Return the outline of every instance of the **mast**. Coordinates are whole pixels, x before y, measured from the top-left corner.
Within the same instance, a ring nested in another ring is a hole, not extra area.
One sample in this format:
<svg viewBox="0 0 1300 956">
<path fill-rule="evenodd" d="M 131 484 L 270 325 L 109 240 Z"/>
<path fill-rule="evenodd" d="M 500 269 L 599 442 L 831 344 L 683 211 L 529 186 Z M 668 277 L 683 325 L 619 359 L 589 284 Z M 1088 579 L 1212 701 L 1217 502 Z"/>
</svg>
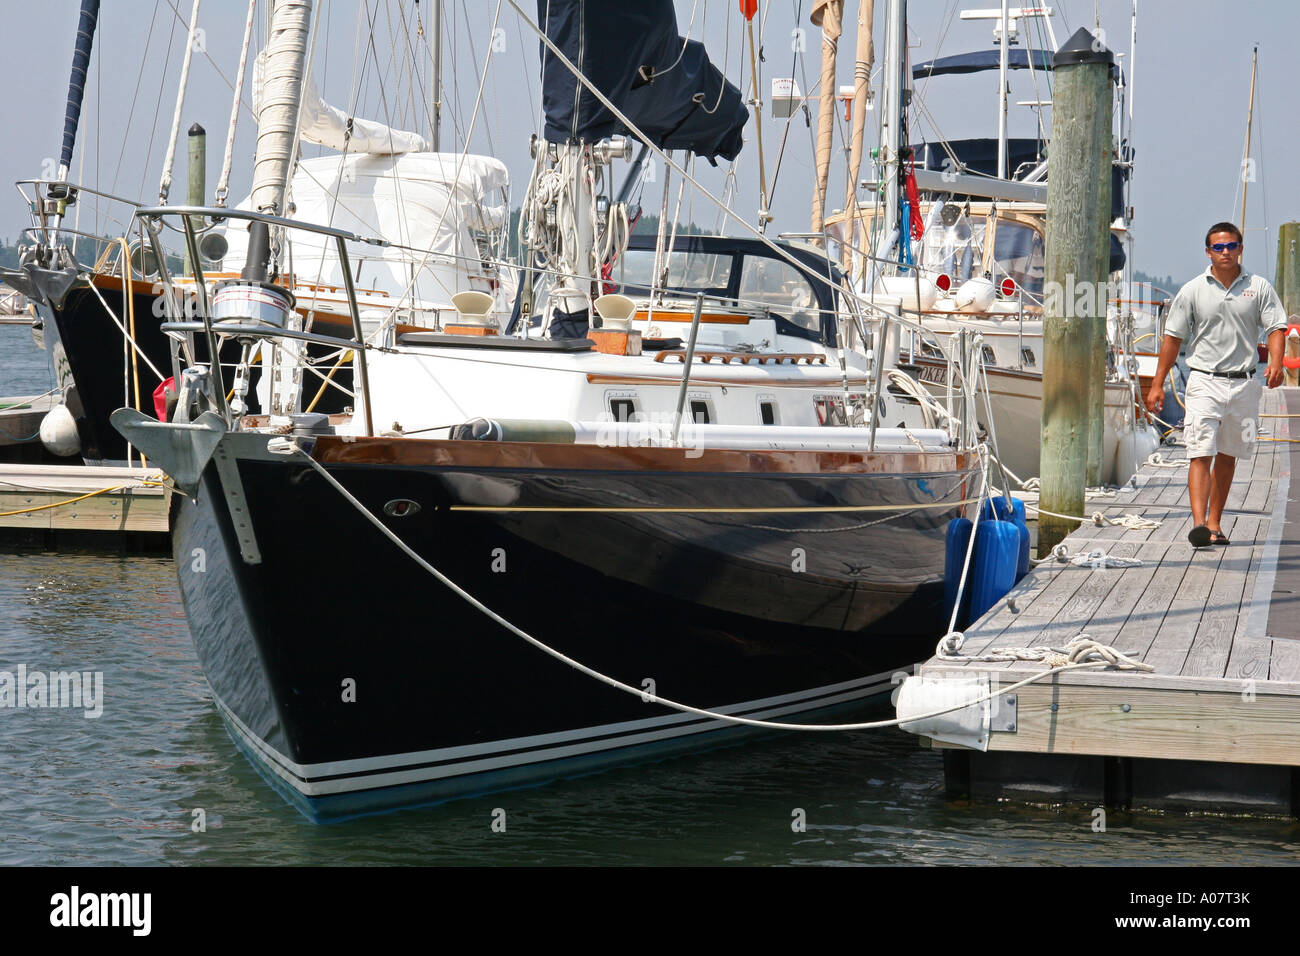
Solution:
<svg viewBox="0 0 1300 956">
<path fill-rule="evenodd" d="M 998 173 L 1000 179 L 1007 179 L 1007 135 L 1008 101 L 1007 76 L 1009 51 L 1008 46 L 1008 0 L 1001 1 L 1000 27 L 999 90 Z"/>
<path fill-rule="evenodd" d="M 855 235 L 855 224 L 857 217 L 856 187 L 860 170 L 866 119 L 866 105 L 868 96 L 870 75 L 874 60 L 873 37 L 874 15 L 874 0 L 859 0 L 857 40 L 854 71 L 853 124 L 845 202 L 846 228 L 850 242 Z M 842 247 L 842 263 L 849 264 L 851 251 L 849 245 L 845 243 Z"/>
<path fill-rule="evenodd" d="M 82 0 L 66 104 L 63 140 L 57 177 L 61 182 L 66 180 L 72 159 L 84 94 L 84 90 L 100 5 L 99 0 Z"/>
<path fill-rule="evenodd" d="M 822 28 L 822 68 L 820 86 L 818 130 L 816 144 L 816 178 L 811 227 L 811 232 L 820 233 L 824 230 L 825 202 L 831 155 L 836 91 L 836 51 L 842 31 L 843 0 L 817 0 L 810 15 L 811 23 Z"/>
<path fill-rule="evenodd" d="M 1242 170 L 1242 197 L 1240 221 L 1240 229 L 1244 240 L 1246 226 L 1247 190 L 1249 179 L 1251 141 L 1255 90 L 1258 46 L 1253 49 L 1251 81 L 1248 111 L 1248 119 L 1246 135 L 1245 157 Z"/>
<path fill-rule="evenodd" d="M 903 225 L 900 218 L 901 125 L 904 105 L 905 72 L 907 68 L 905 52 L 905 32 L 906 0 L 889 0 L 887 32 L 888 41 L 885 70 L 886 94 L 883 114 L 885 155 L 882 159 L 882 174 L 885 184 L 884 202 L 890 230 L 896 232 L 901 243 Z M 885 257 L 887 251 L 877 250 L 877 256 Z"/>
<path fill-rule="evenodd" d="M 1127 102 L 1128 121 L 1126 138 L 1128 142 L 1132 142 L 1133 132 L 1135 73 L 1136 29 L 1138 13 L 1138 0 L 1133 0 L 1132 4 L 1129 61 L 1128 66 L 1128 89 L 1126 98 Z"/>
<path fill-rule="evenodd" d="M 252 185 L 252 205 L 255 210 L 276 215 L 284 215 L 284 192 L 294 158 L 293 154 L 299 120 L 312 0 L 273 0 L 266 52 L 264 83 L 258 122 L 258 133 Z"/>
<path fill-rule="evenodd" d="M 433 152 L 440 152 L 440 137 L 442 94 L 442 0 L 432 0 L 432 32 L 431 93 L 432 107 L 431 134 L 430 139 Z"/>
<path fill-rule="evenodd" d="M 741 0 L 740 6 L 742 14 L 747 21 L 752 83 L 752 97 L 754 104 L 754 113 L 756 146 L 758 151 L 760 204 L 758 223 L 760 231 L 765 231 L 767 224 L 772 218 L 769 212 L 762 134 L 762 106 L 759 89 L 759 72 L 754 31 L 753 19 L 757 11 L 757 0 Z"/>
</svg>

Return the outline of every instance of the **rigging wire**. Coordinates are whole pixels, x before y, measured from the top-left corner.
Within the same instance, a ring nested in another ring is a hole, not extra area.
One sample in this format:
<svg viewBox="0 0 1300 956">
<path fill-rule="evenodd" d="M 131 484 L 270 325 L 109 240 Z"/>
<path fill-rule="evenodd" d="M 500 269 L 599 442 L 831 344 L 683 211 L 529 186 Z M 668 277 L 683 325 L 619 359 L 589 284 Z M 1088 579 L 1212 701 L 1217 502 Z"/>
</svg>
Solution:
<svg viewBox="0 0 1300 956">
<path fill-rule="evenodd" d="M 775 198 L 776 186 L 789 133 L 790 127 L 796 114 L 802 114 L 806 122 L 810 122 L 807 111 L 806 98 L 804 98 L 799 105 L 786 119 L 770 186 L 770 197 Z M 801 43 L 792 43 L 792 54 L 791 77 L 793 78 L 799 63 Z M 802 19 L 802 0 L 796 0 L 795 21 L 796 28 Z M 764 22 L 772 7 L 770 2 L 764 14 Z"/>
<path fill-rule="evenodd" d="M 724 17 L 725 25 L 724 50 L 724 60 L 721 73 L 725 80 L 720 84 L 718 98 L 711 109 L 705 106 L 700 98 L 697 101 L 699 108 L 710 115 L 714 114 L 719 108 L 726 89 L 725 79 L 729 62 L 730 52 L 731 18 L 732 9 L 728 7 L 728 12 Z M 743 55 L 744 41 L 744 30 L 738 30 L 739 43 L 740 47 L 741 72 L 742 80 L 744 75 L 744 59 Z"/>
<path fill-rule="evenodd" d="M 498 3 L 507 2 L 561 63 L 577 78 L 579 83 L 609 110 L 613 116 L 628 129 L 629 133 L 643 143 L 670 168 L 688 179 L 705 197 L 718 206 L 748 234 L 774 253 L 776 257 L 800 270 L 804 267 L 789 252 L 765 236 L 732 210 L 724 206 L 721 201 L 688 173 L 685 168 L 675 162 L 620 110 L 556 47 L 554 43 L 520 6 L 517 0 L 498 0 Z M 906 329 L 923 334 L 927 332 L 924 326 L 892 312 L 888 312 L 875 306 L 874 302 L 848 288 L 825 277 L 815 274 L 811 277 L 838 292 L 847 303 L 858 305 Z"/>
<path fill-rule="evenodd" d="M 176 20 L 173 20 L 169 34 L 166 53 L 155 108 L 154 115 L 158 116 L 161 109 L 161 102 L 166 85 L 165 78 L 170 64 L 174 40 Z M 142 164 L 140 185 L 138 195 L 143 196 L 145 191 L 145 185 L 151 165 L 152 150 L 156 133 L 156 123 L 151 127 L 149 141 L 146 151 L 145 160 Z"/>
<path fill-rule="evenodd" d="M 469 141 L 481 109 L 488 70 L 494 50 L 489 46 L 486 57 L 467 134 L 463 139 L 464 146 L 459 155 L 454 181 L 459 181 L 465 162 L 469 154 Z M 413 295 L 416 274 L 422 270 L 433 252 L 432 248 L 426 250 L 410 281 L 398 298 L 398 304 L 393 307 L 374 333 L 375 338 L 382 335 L 384 330 L 394 321 L 401 302 L 409 295 Z M 444 207 L 432 232 L 436 234 L 441 228 L 450 208 L 449 204 Z M 493 16 L 492 27 L 495 34 L 503 0 L 497 0 Z"/>
<path fill-rule="evenodd" d="M 152 37 L 156 23 L 158 8 L 161 0 L 155 0 L 154 9 L 146 36 L 143 54 L 140 59 L 140 65 L 126 121 L 123 128 L 123 135 L 122 144 L 110 191 L 116 194 L 126 147 L 130 139 L 130 131 L 144 72 L 151 63 L 149 52 Z"/>
<path fill-rule="evenodd" d="M 468 33 L 468 47 L 475 74 L 477 75 L 480 69 L 474 37 L 474 30 L 470 29 Z M 495 156 L 496 149 L 492 134 L 492 124 L 486 123 L 484 127 L 488 144 L 488 153 Z M 492 86 L 492 93 L 495 106 L 495 85 Z M 466 23 L 470 18 L 467 9 L 465 13 Z M 466 149 L 470 148 L 467 142 Z M 463 5 L 466 0 L 461 0 Z"/>
<path fill-rule="evenodd" d="M 412 65 L 412 81 L 413 89 L 418 90 L 421 118 L 428 122 L 430 134 L 428 138 L 431 143 L 433 138 L 434 108 L 427 95 L 427 79 L 419 75 L 419 65 L 421 58 L 417 56 L 415 47 L 412 40 L 404 11 L 402 15 L 406 50 Z M 419 18 L 419 9 L 417 0 L 416 15 L 417 37 L 423 36 L 426 53 L 432 54 L 429 38 Z M 416 96 L 413 92 L 412 99 L 413 111 Z"/>
<path fill-rule="evenodd" d="M 1272 248 L 1269 238 L 1268 211 L 1270 207 L 1267 200 L 1266 181 L 1264 177 L 1260 175 L 1259 182 L 1262 202 L 1264 239 L 1265 249 Z M 1260 113 L 1260 119 L 1257 123 L 1258 131 L 1259 154 L 1262 158 L 1265 151 L 1263 132 L 1263 118 L 1266 112 L 1261 108 L 1256 111 Z M 1262 85 L 1256 94 L 1257 100 L 1261 99 Z"/>
<path fill-rule="evenodd" d="M 204 49 L 202 53 L 222 81 L 232 92 L 236 85 L 228 79 L 223 71 L 208 51 Z M 169 6 L 173 12 L 175 19 L 183 23 L 185 22 L 180 12 L 176 6 L 174 0 L 167 0 Z M 241 100 L 242 104 L 249 111 L 250 115 L 254 115 L 251 104 L 248 100 Z M 173 31 L 175 26 L 173 21 Z"/>
</svg>

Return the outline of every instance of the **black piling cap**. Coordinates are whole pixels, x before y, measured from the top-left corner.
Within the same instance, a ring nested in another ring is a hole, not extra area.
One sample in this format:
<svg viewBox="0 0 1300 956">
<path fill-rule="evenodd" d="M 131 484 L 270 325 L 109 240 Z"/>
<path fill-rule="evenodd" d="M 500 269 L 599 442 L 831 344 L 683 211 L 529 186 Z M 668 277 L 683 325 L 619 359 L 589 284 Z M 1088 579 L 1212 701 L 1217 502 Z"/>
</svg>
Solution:
<svg viewBox="0 0 1300 956">
<path fill-rule="evenodd" d="M 1078 64 L 1088 64 L 1092 63 L 1114 65 L 1114 56 L 1111 50 L 1096 36 L 1084 27 L 1080 27 L 1055 53 L 1053 59 L 1053 68 Z"/>
<path fill-rule="evenodd" d="M 206 136 L 206 131 L 202 126 L 196 122 L 189 128 L 188 133 L 189 136 Z"/>
</svg>

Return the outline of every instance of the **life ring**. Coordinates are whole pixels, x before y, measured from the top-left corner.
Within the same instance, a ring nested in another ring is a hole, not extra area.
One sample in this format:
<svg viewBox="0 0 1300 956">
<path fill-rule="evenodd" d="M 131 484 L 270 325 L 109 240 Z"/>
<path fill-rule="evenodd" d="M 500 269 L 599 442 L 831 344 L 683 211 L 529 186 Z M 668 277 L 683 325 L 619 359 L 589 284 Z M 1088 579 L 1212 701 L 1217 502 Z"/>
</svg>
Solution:
<svg viewBox="0 0 1300 956">
<path fill-rule="evenodd" d="M 1294 370 L 1300 369 L 1300 356 L 1292 357 L 1288 356 L 1284 356 L 1282 363 L 1284 368 Z M 1300 324 L 1290 324 L 1287 328 L 1285 337 L 1289 339 L 1293 335 L 1300 339 Z"/>
</svg>

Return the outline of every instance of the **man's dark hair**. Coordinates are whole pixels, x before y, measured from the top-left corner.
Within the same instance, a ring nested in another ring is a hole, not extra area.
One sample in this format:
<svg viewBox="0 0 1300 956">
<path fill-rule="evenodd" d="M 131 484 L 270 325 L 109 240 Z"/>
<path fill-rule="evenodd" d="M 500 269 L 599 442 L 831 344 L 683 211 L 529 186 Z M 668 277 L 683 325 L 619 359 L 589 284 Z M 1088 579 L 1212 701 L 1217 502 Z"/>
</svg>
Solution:
<svg viewBox="0 0 1300 956">
<path fill-rule="evenodd" d="M 1241 232 L 1233 223 L 1227 222 L 1218 222 L 1207 231 L 1205 245 L 1209 249 L 1211 236 L 1217 233 L 1225 232 L 1233 234 L 1239 243 L 1243 242 L 1243 238 Z"/>
</svg>

